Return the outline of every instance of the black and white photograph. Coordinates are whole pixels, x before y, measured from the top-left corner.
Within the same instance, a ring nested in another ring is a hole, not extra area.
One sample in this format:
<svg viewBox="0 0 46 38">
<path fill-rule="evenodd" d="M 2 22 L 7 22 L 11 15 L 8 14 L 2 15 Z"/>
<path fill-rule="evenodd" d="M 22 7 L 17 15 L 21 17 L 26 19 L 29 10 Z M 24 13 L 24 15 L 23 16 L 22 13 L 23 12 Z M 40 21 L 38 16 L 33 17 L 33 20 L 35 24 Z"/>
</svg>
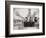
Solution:
<svg viewBox="0 0 46 38">
<path fill-rule="evenodd" d="M 43 17 L 44 8 L 43 7 L 44 7 L 43 5 L 44 5 L 44 3 L 33 3 L 33 2 L 30 2 L 30 3 L 29 2 L 15 2 L 13 3 L 13 2 L 6 2 L 7 4 L 6 4 L 6 8 L 7 10 L 6 11 L 7 12 L 8 16 L 6 15 L 6 19 L 8 17 L 8 19 L 6 20 L 8 25 L 7 25 L 7 28 L 6 29 L 8 30 L 6 31 L 7 33 L 6 33 L 6 38 L 7 36 L 17 36 L 18 35 L 18 36 L 25 36 L 28 35 L 29 36 L 29 35 L 42 35 L 43 34 L 44 35 L 44 23 L 43 23 L 44 22 L 43 20 L 45 19 Z M 7 12 L 8 11 L 8 12 Z M 7 31 L 8 31 L 8 32 Z M 7 35 L 8 34 L 8 35 Z"/>
<path fill-rule="evenodd" d="M 28 30 L 35 29 L 39 29 L 39 9 L 38 8 L 34 9 L 36 8 L 13 8 L 13 30 Z"/>
</svg>

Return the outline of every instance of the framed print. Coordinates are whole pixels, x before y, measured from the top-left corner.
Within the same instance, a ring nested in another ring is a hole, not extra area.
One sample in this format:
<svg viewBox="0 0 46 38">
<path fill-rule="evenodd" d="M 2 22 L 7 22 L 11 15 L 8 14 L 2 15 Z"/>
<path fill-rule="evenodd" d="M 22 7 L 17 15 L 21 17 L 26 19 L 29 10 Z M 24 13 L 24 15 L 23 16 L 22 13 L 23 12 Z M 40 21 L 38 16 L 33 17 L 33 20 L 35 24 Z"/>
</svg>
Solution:
<svg viewBox="0 0 46 38">
<path fill-rule="evenodd" d="M 6 33 L 5 31 L 6 35 L 5 33 L 6 37 L 12 37 L 25 36 L 32 36 L 41 35 L 45 35 L 45 3 L 35 2 L 27 2 L 13 1 L 5 1 L 5 25 L 6 23 L 5 27 L 7 27 L 5 29 Z"/>
</svg>

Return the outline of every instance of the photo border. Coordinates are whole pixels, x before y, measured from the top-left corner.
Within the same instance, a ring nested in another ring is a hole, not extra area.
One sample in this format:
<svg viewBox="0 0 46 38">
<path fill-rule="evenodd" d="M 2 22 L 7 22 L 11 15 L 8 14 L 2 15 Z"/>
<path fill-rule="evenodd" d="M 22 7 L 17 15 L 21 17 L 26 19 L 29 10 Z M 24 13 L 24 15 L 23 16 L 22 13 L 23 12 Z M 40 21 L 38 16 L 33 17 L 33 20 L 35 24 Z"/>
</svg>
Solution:
<svg viewBox="0 0 46 38">
<path fill-rule="evenodd" d="M 29 36 L 34 36 L 41 35 L 45 35 L 45 3 L 37 2 L 28 2 L 16 1 L 5 1 L 5 37 L 16 37 Z M 9 34 L 10 29 L 9 24 L 10 26 L 10 9 L 9 9 L 11 4 L 18 4 L 27 5 L 31 5 L 42 6 L 43 10 L 42 8 L 42 12 L 43 16 L 42 15 L 43 21 L 42 23 L 43 27 L 43 33 L 39 32 L 41 33 L 37 33 L 31 34 L 32 33 L 24 34 L 20 34 L 16 35 L 18 34 L 13 35 L 9 35 L 10 33 Z"/>
</svg>

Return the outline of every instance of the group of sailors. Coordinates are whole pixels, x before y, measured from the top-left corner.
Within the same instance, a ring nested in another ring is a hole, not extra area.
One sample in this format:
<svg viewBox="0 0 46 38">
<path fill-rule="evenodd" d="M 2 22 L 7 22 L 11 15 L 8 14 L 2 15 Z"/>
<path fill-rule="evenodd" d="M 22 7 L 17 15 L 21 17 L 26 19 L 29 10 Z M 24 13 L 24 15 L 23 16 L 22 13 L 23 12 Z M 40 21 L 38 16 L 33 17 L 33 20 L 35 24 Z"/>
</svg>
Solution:
<svg viewBox="0 0 46 38">
<path fill-rule="evenodd" d="M 29 18 L 25 17 L 26 19 L 24 23 L 25 28 L 26 27 L 30 27 L 35 25 L 35 22 L 38 26 L 38 22 L 39 18 L 35 17 L 34 16 L 34 21 L 31 20 L 31 16 L 29 19 L 29 21 L 27 21 L 28 19 Z"/>
</svg>

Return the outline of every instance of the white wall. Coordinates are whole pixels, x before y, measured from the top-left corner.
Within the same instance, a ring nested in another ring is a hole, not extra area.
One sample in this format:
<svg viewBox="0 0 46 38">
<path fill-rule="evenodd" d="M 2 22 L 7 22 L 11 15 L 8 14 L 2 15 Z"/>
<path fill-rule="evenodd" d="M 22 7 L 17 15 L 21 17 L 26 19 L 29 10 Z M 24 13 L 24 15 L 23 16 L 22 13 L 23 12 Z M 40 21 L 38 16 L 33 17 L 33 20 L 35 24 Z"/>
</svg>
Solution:
<svg viewBox="0 0 46 38">
<path fill-rule="evenodd" d="M 5 38 L 4 36 L 5 36 L 5 0 L 0 0 L 0 38 Z M 12 0 L 12 1 L 44 2 L 45 3 L 45 6 L 46 6 L 46 0 Z M 17 38 L 46 38 L 46 35 L 42 35 L 42 36 L 28 36 L 28 37 L 17 37 Z M 46 7 L 45 8 L 46 9 Z M 45 31 L 46 32 L 46 30 Z M 46 13 L 45 13 L 46 14 Z M 46 16 L 46 15 L 45 15 Z M 46 18 L 45 18 L 46 19 Z M 45 21 L 46 21 L 46 20 Z M 46 26 L 45 26 L 46 27 Z M 46 29 L 46 28 L 45 29 Z M 45 34 L 46 34 L 46 33 Z"/>
</svg>

